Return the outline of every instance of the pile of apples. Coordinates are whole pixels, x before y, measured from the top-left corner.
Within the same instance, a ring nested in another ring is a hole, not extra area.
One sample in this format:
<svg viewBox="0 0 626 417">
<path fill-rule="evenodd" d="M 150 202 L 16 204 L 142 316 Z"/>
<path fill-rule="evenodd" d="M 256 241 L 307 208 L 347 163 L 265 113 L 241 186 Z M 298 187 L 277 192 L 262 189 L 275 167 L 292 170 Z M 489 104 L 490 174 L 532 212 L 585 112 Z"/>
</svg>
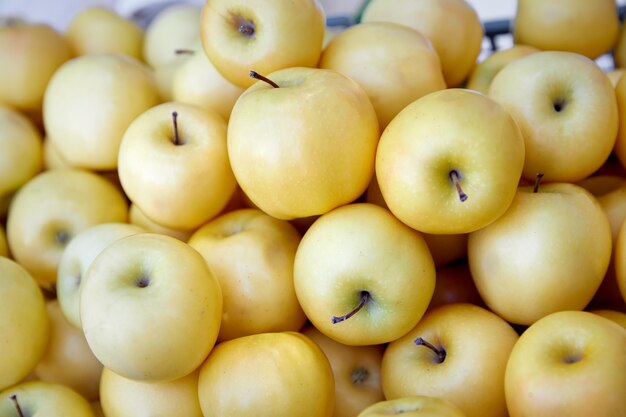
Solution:
<svg viewBox="0 0 626 417">
<path fill-rule="evenodd" d="M 166 8 L 144 29 L 111 10 L 90 7 L 77 14 L 63 34 L 44 24 L 5 18 L 0 25 L 0 417 L 235 417 L 368 417 L 398 414 L 427 417 L 626 416 L 626 77 L 626 41 L 613 0 L 519 0 L 514 23 L 514 45 L 479 61 L 484 32 L 475 10 L 464 0 L 371 0 L 358 23 L 339 32 L 325 27 L 325 12 L 317 0 L 208 0 L 203 7 L 180 4 Z M 610 53 L 616 68 L 607 74 L 595 60 Z"/>
</svg>

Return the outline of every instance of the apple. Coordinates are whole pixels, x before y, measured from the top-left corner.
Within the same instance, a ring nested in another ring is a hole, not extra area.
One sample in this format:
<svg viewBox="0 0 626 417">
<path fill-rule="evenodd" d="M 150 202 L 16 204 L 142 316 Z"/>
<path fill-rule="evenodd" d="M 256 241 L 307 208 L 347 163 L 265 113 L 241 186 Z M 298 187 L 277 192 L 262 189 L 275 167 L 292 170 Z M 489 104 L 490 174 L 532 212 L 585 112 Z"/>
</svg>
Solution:
<svg viewBox="0 0 626 417">
<path fill-rule="evenodd" d="M 58 168 L 72 168 L 71 164 L 67 161 L 64 158 L 56 147 L 56 145 L 52 143 L 53 142 L 46 137 L 43 140 L 42 148 L 43 158 L 43 170 L 46 170 Z"/>
<path fill-rule="evenodd" d="M 218 281 L 211 273 L 203 257 L 187 244 L 169 236 L 147 233 L 141 233 L 119 239 L 108 246 L 96 257 L 87 271 L 80 293 L 80 319 L 87 342 L 98 360 L 106 367 L 123 377 L 135 380 L 151 382 L 165 382 L 180 378 L 190 373 L 202 363 L 214 345 L 217 338 L 222 311 L 222 296 Z"/>
<path fill-rule="evenodd" d="M 198 384 L 199 370 L 194 371 L 184 377 L 168 382 L 142 382 L 122 377 L 109 369 L 104 368 L 100 382 L 100 402 L 106 417 L 152 416 L 187 417 L 203 417 L 200 407 L 198 392 Z"/>
<path fill-rule="evenodd" d="M 212 351 L 200 369 L 198 393 L 203 417 L 241 416 L 264 415 L 275 417 L 329 417 L 333 416 L 334 398 L 334 383 L 332 369 L 322 350 L 312 340 L 298 332 L 273 332 L 246 336 L 220 343 Z"/>
<path fill-rule="evenodd" d="M 228 125 L 228 152 L 233 171 L 240 187 L 255 205 L 273 217 L 285 220 L 322 214 L 334 208 L 354 201 L 365 191 L 374 173 L 374 163 L 379 131 L 376 113 L 365 91 L 354 81 L 336 71 L 310 68 L 287 68 L 262 77 L 273 83 L 275 87 L 266 82 L 259 82 L 246 90 L 235 104 Z"/>
<path fill-rule="evenodd" d="M 73 417 L 95 417 L 90 405 L 88 401 L 75 391 L 70 388 L 60 384 L 38 381 L 19 384 L 0 392 L 0 415 L 4 417 L 54 416 Z"/>
<path fill-rule="evenodd" d="M 463 234 L 485 227 L 503 214 L 513 200 L 521 174 L 525 155 L 523 137 L 515 121 L 500 104 L 480 93 L 464 89 L 448 89 L 428 94 L 415 101 L 402 110 L 387 127 L 381 136 L 376 157 L 376 176 L 384 199 L 392 213 L 409 226 L 422 232 L 433 234 Z"/>
<path fill-rule="evenodd" d="M 79 232 L 67 245 L 61 256 L 57 270 L 57 278 L 56 282 L 58 305 L 65 319 L 69 324 L 82 331 L 79 308 L 79 295 L 83 280 L 89 267 L 98 254 L 106 247 L 118 239 L 134 234 L 145 232 L 143 228 L 129 223 L 104 223 L 92 226 Z"/>
<path fill-rule="evenodd" d="M 581 187 L 567 183 L 553 183 L 534 187 L 521 187 L 506 214 L 488 226 L 470 234 L 468 242 L 468 257 L 471 273 L 479 293 L 488 307 L 509 322 L 528 325 L 553 312 L 565 310 L 582 310 L 592 299 L 608 269 L 611 253 L 611 228 L 606 214 L 594 196 Z"/>
<path fill-rule="evenodd" d="M 125 18 L 112 9 L 100 6 L 87 6 L 74 15 L 70 21 L 66 30 L 65 35 L 72 47 L 76 55 L 104 53 L 116 53 L 128 55 L 140 60 L 142 59 L 143 42 L 144 34 L 143 29 L 130 19 Z"/>
<path fill-rule="evenodd" d="M 206 54 L 217 70 L 230 82 L 244 89 L 256 82 L 247 75 L 251 69 L 263 74 L 268 74 L 284 68 L 295 67 L 316 67 L 321 54 L 325 27 L 325 15 L 319 0 L 301 0 L 297 2 L 290 0 L 212 0 L 204 5 L 202 9 L 200 27 L 200 38 Z"/>
<path fill-rule="evenodd" d="M 562 311 L 545 316 L 526 329 L 513 348 L 506 369 L 505 379 L 506 401 L 510 417 L 535 416 L 598 416 L 615 417 L 626 416 L 623 394 L 626 390 L 626 331 L 606 318 L 588 312 L 576 311 Z"/>
<path fill-rule="evenodd" d="M 330 338 L 347 345 L 367 345 L 387 343 L 400 337 L 413 328 L 422 317 L 432 296 L 435 284 L 435 267 L 426 243 L 420 234 L 402 223 L 387 210 L 369 203 L 355 203 L 335 209 L 317 219 L 304 235 L 297 250 L 294 267 L 294 282 L 297 297 L 306 315 L 316 328 Z"/>
<path fill-rule="evenodd" d="M 626 312 L 619 311 L 607 309 L 597 309 L 595 310 L 590 310 L 590 312 L 608 319 L 618 324 L 626 330 Z"/>
<path fill-rule="evenodd" d="M 46 352 L 34 369 L 34 373 L 40 381 L 62 384 L 74 390 L 89 401 L 97 400 L 99 396 L 99 385 L 103 366 L 95 357 L 88 345 L 82 331 L 73 326 L 67 321 L 60 308 L 57 300 L 51 300 L 46 303 L 47 314 L 50 321 L 50 335 Z"/>
<path fill-rule="evenodd" d="M 608 78 L 599 66 L 589 58 L 571 52 L 551 51 L 542 51 L 521 58 L 504 67 L 494 78 L 489 89 L 489 96 L 502 104 L 518 123 L 523 134 L 526 152 L 523 174 L 524 178 L 532 180 L 538 172 L 543 173 L 545 182 L 576 182 L 594 173 L 605 163 L 611 153 L 617 137 L 618 121 L 616 94 Z"/>
<path fill-rule="evenodd" d="M 85 170 L 60 168 L 42 172 L 23 185 L 16 194 L 9 209 L 7 220 L 7 236 L 10 250 L 14 259 L 27 269 L 42 287 L 49 288 L 57 281 L 57 270 L 63 251 L 72 238 L 81 231 L 96 224 L 110 222 L 126 222 L 128 206 L 124 196 L 115 186 L 97 174 Z"/>
<path fill-rule="evenodd" d="M 298 301 L 294 288 L 294 259 L 301 236 L 294 227 L 286 221 L 276 219 L 257 209 L 250 208 L 237 210 L 221 215 L 202 226 L 190 237 L 188 244 L 199 252 L 204 258 L 213 274 L 219 282 L 223 297 L 223 311 L 218 338 L 221 341 L 258 333 L 285 331 L 297 331 L 304 325 L 306 318 Z"/>
<path fill-rule="evenodd" d="M 174 76 L 177 71 L 177 69 L 193 55 L 187 50 L 181 50 L 172 61 L 154 68 L 154 76 L 157 89 L 160 97 L 163 102 L 172 101 L 173 99 L 173 84 Z"/>
<path fill-rule="evenodd" d="M 45 129 L 48 137 L 65 160 L 72 166 L 95 170 L 112 170 L 117 168 L 117 157 L 122 137 L 129 124 L 140 114 L 157 104 L 160 99 L 151 70 L 135 58 L 120 54 L 89 54 L 72 59 L 59 68 L 50 81 L 44 97 L 43 112 Z"/>
<path fill-rule="evenodd" d="M 383 401 L 374 404 L 361 412 L 357 417 L 382 417 L 392 415 L 402 414 L 406 417 L 466 417 L 466 414 L 449 401 L 435 397 L 421 396 L 412 396 Z"/>
<path fill-rule="evenodd" d="M 149 232 L 166 235 L 176 238 L 186 243 L 195 230 L 183 230 L 173 229 L 156 223 L 145 215 L 137 205 L 131 203 L 129 211 L 129 222 L 134 225 L 138 226 Z"/>
<path fill-rule="evenodd" d="M 122 186 L 129 199 L 149 218 L 157 223 L 170 228 L 185 230 L 195 229 L 218 214 L 226 206 L 236 187 L 236 181 L 229 162 L 226 139 L 227 124 L 216 112 L 193 105 L 175 102 L 167 102 L 151 108 L 136 118 L 124 133 L 119 150 L 118 171 Z"/>
<path fill-rule="evenodd" d="M 484 303 L 473 281 L 467 260 L 463 260 L 454 263 L 438 267 L 436 271 L 435 289 L 427 310 L 432 310 L 442 305 L 457 303 L 469 303 L 484 307 Z"/>
<path fill-rule="evenodd" d="M 595 59 L 612 49 L 617 40 L 620 23 L 616 5 L 614 0 L 598 0 L 591 2 L 584 0 L 553 0 L 547 2 L 543 0 L 519 0 L 517 4 L 513 27 L 514 42 L 529 45 L 543 50 L 566 51 L 582 54 L 591 59 Z"/>
<path fill-rule="evenodd" d="M 23 380 L 35 367 L 43 355 L 48 344 L 49 326 L 43 294 L 32 277 L 22 266 L 7 258 L 0 256 L 0 352 L 0 391 Z"/>
<path fill-rule="evenodd" d="M 384 400 L 380 376 L 380 369 L 385 345 L 350 346 L 339 343 L 328 337 L 311 325 L 307 325 L 300 332 L 315 342 L 322 350 L 330 362 L 334 377 L 335 385 L 335 404 L 333 417 L 354 417 L 369 406 L 380 401 Z"/>
<path fill-rule="evenodd" d="M 11 197 L 23 185 L 42 170 L 43 158 L 41 135 L 33 123 L 25 116 L 19 112 L 4 106 L 0 106 L 0 218 L 5 217 Z"/>
<path fill-rule="evenodd" d="M 618 130 L 617 137 L 614 148 L 614 152 L 621 164 L 622 168 L 626 168 L 626 127 L 621 123 Z M 626 115 L 626 77 L 622 77 L 615 87 L 615 94 L 617 99 L 618 115 L 618 120 L 623 120 Z"/>
<path fill-rule="evenodd" d="M 368 3 L 362 15 L 362 22 L 369 22 L 380 21 L 393 22 L 406 25 L 415 29 L 430 39 L 440 59 L 444 77 L 448 87 L 458 87 L 467 77 L 475 65 L 481 50 L 483 35 L 483 28 L 479 16 L 470 3 L 464 0 L 423 0 L 419 1 L 409 0 L 373 0 Z"/>
<path fill-rule="evenodd" d="M 351 78 L 364 88 L 376 111 L 381 130 L 387 126 L 390 121 L 406 106 L 423 95 L 446 88 L 439 58 L 429 39 L 414 29 L 396 23 L 386 22 L 368 22 L 352 26 L 333 38 L 324 50 L 319 63 L 319 67 L 338 71 Z"/>
</svg>

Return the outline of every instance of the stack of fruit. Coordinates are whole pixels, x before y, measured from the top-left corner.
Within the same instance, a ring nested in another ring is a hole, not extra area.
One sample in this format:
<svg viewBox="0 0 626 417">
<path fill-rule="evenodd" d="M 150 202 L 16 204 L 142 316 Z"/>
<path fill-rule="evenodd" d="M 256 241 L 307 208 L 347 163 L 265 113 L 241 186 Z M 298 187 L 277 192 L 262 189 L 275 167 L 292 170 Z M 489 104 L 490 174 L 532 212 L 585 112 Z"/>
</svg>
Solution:
<svg viewBox="0 0 626 417">
<path fill-rule="evenodd" d="M 515 45 L 478 62 L 484 28 L 466 0 L 372 0 L 357 24 L 337 34 L 326 29 L 324 12 L 317 0 L 208 0 L 203 8 L 180 4 L 166 9 L 144 30 L 109 9 L 89 8 L 77 15 L 63 35 L 42 24 L 6 19 L 0 27 L 0 417 L 256 416 L 347 417 L 398 414 L 441 417 L 626 416 L 626 81 L 620 68 L 607 75 L 593 59 L 612 52 L 617 67 L 626 66 L 626 41 L 613 0 L 519 0 L 514 29 Z"/>
</svg>

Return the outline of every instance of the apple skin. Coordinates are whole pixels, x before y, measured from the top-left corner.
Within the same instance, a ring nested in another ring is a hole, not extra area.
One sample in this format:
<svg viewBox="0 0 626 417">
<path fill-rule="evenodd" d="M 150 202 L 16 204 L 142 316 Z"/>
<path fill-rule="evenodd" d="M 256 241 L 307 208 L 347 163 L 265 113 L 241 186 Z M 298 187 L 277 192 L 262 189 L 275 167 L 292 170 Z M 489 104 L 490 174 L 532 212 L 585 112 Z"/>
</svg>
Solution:
<svg viewBox="0 0 626 417">
<path fill-rule="evenodd" d="M 614 322 L 589 312 L 575 311 L 555 312 L 540 319 L 523 332 L 512 351 L 506 367 L 505 381 L 506 399 L 510 417 L 571 416 L 626 417 L 623 394 L 626 390 L 626 331 Z"/>
<path fill-rule="evenodd" d="M 149 232 L 166 235 L 176 238 L 186 243 L 195 230 L 182 230 L 174 229 L 158 224 L 146 216 L 136 204 L 131 204 L 129 210 L 129 222 L 144 229 Z"/>
<path fill-rule="evenodd" d="M 200 38 L 206 54 L 217 70 L 230 82 L 243 88 L 250 86 L 256 81 L 248 76 L 249 70 L 255 70 L 263 76 L 284 68 L 295 67 L 316 67 L 322 51 L 325 25 L 325 15 L 319 0 L 303 0 L 296 2 L 289 0 L 212 0 L 205 4 L 202 10 L 200 28 Z M 252 35 L 247 35 L 241 30 L 245 26 L 254 28 Z"/>
<path fill-rule="evenodd" d="M 626 313 L 618 311 L 606 309 L 599 309 L 597 310 L 590 310 L 590 312 L 608 319 L 618 324 L 626 330 Z"/>
<path fill-rule="evenodd" d="M 412 396 L 382 401 L 372 405 L 360 413 L 357 417 L 383 417 L 391 415 L 403 414 L 404 417 L 466 417 L 466 414 L 449 401 L 440 398 L 423 396 Z"/>
<path fill-rule="evenodd" d="M 15 395 L 25 416 L 31 416 L 35 417 L 42 416 L 85 417 L 95 417 L 89 402 L 74 390 L 70 388 L 60 384 L 38 381 L 33 381 L 20 384 L 0 392 L 0 415 L 4 417 L 20 417 L 13 402 L 10 397 Z"/>
</svg>

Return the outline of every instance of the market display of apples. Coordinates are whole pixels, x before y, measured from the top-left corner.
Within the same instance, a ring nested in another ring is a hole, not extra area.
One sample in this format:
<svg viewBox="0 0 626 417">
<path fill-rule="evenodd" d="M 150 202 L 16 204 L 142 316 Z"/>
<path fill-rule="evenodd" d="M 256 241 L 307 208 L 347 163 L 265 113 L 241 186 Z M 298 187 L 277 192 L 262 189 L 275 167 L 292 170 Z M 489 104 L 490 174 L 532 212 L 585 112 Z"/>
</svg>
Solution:
<svg viewBox="0 0 626 417">
<path fill-rule="evenodd" d="M 626 80 L 626 39 L 614 0 L 519 0 L 512 28 L 514 45 L 479 58 L 485 30 L 476 12 L 466 0 L 370 0 L 357 23 L 340 31 L 327 29 L 325 12 L 319 0 L 208 0 L 203 7 L 178 3 L 162 10 L 145 29 L 112 10 L 90 7 L 77 14 L 63 33 L 40 23 L 8 18 L 0 22 L 0 417 L 373 417 L 398 414 L 426 417 L 626 416 Z M 611 70 L 598 65 L 599 56 L 612 58 Z"/>
</svg>

